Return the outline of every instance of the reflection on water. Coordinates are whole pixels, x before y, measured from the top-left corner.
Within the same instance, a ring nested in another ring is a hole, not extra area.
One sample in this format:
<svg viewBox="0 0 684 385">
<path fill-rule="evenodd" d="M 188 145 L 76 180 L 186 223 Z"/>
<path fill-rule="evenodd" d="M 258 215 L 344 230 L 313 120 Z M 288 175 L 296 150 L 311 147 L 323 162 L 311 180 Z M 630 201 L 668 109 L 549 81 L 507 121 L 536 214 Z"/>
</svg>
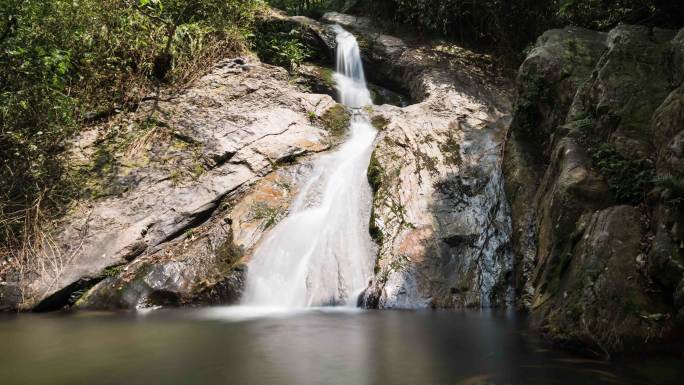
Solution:
<svg viewBox="0 0 684 385">
<path fill-rule="evenodd" d="M 3 385 L 26 384 L 54 385 L 63 384 L 294 384 L 461 384 L 465 385 L 500 384 L 550 385 L 557 384 L 681 384 L 684 377 L 684 366 L 680 357 L 637 359 L 610 364 L 551 350 L 529 334 L 524 321 L 511 315 L 473 312 L 410 312 L 313 309 L 309 311 L 289 312 L 277 309 L 215 308 L 189 311 L 158 311 L 143 315 L 88 314 L 58 315 L 28 315 L 0 318 L 0 371 Z"/>
</svg>

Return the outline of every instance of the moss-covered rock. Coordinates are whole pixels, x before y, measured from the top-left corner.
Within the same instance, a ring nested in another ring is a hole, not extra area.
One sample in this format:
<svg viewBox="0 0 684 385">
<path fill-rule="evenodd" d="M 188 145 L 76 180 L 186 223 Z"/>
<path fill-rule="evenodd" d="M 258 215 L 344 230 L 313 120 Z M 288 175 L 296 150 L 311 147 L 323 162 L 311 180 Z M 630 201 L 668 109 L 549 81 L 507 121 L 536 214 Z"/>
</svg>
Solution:
<svg viewBox="0 0 684 385">
<path fill-rule="evenodd" d="M 519 95 L 507 143 L 504 170 L 514 229 L 514 246 L 518 263 L 517 275 L 519 304 L 531 310 L 533 322 L 554 341 L 607 354 L 634 344 L 666 338 L 674 327 L 672 322 L 681 308 L 674 299 L 682 277 L 682 243 L 676 235 L 684 217 L 675 197 L 681 168 L 678 136 L 682 128 L 679 68 L 669 64 L 673 56 L 676 63 L 681 46 L 674 32 L 622 25 L 606 34 L 573 28 L 546 32 L 539 40 L 521 67 L 518 77 Z"/>
<path fill-rule="evenodd" d="M 370 185 L 372 189 L 373 193 L 377 193 L 381 186 L 383 178 L 383 170 L 374 153 L 371 158 L 367 173 L 367 178 Z"/>
<path fill-rule="evenodd" d="M 638 210 L 628 206 L 617 206 L 591 214 L 584 215 L 578 222 L 572 234 L 573 244 L 567 248 L 562 260 L 554 266 L 556 281 L 545 281 L 539 285 L 531 308 L 535 315 L 534 320 L 546 335 L 558 343 L 592 349 L 601 354 L 608 354 L 661 337 L 671 328 L 671 320 L 668 315 L 669 307 L 666 303 L 648 294 L 649 280 L 641 274 L 639 262 L 641 251 L 640 241 L 643 235 Z"/>
<path fill-rule="evenodd" d="M 326 110 L 320 119 L 325 129 L 334 137 L 341 137 L 348 131 L 351 119 L 351 114 L 342 104 L 338 104 Z"/>
<path fill-rule="evenodd" d="M 389 120 L 383 116 L 379 114 L 375 114 L 371 116 L 371 123 L 378 131 L 382 131 L 386 129 L 389 123 Z"/>
<path fill-rule="evenodd" d="M 534 145 L 534 150 L 546 157 L 550 156 L 555 131 L 564 121 L 578 89 L 590 75 L 596 63 L 607 46 L 605 34 L 575 27 L 544 32 L 521 66 L 517 78 L 518 98 L 516 103 L 510 130 L 517 135 L 520 140 L 524 140 Z"/>
<path fill-rule="evenodd" d="M 567 168 L 560 164 L 565 158 L 561 152 L 556 154 L 561 157 L 553 172 L 544 179 L 554 148 L 554 143 L 564 136 L 557 134 L 569 111 L 576 93 L 590 75 L 596 63 L 606 48 L 605 34 L 579 28 L 546 31 L 538 40 L 521 66 L 517 78 L 518 97 L 514 108 L 513 119 L 508 134 L 503 169 L 506 181 L 505 188 L 511 207 L 513 222 L 513 246 L 516 257 L 516 285 L 521 307 L 529 306 L 533 291 L 533 273 L 537 268 L 537 233 L 540 208 L 539 190 L 543 179 L 552 184 L 560 169 Z M 585 160 L 582 165 L 585 170 L 590 167 Z M 581 210 L 572 216 L 576 218 L 581 214 Z M 560 207 L 563 203 L 557 203 L 555 207 Z"/>
</svg>

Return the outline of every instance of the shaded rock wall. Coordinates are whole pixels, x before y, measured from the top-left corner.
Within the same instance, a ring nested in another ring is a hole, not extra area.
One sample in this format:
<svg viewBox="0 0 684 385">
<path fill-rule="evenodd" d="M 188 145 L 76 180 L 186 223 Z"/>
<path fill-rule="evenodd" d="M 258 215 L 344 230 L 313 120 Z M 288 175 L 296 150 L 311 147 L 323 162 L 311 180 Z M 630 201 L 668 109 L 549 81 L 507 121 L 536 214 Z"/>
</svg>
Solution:
<svg viewBox="0 0 684 385">
<path fill-rule="evenodd" d="M 681 164 L 683 123 L 680 99 L 682 82 L 681 32 L 622 25 L 606 34 L 577 28 L 548 31 L 540 38 L 520 68 L 517 81 L 518 95 L 505 152 L 504 167 L 506 192 L 511 205 L 513 221 L 513 245 L 516 257 L 516 286 L 520 306 L 530 310 L 535 324 L 553 340 L 563 343 L 590 346 L 601 352 L 620 350 L 628 343 L 643 342 L 665 336 L 672 331 L 682 304 L 676 300 L 675 292 L 682 284 L 683 261 L 681 186 L 683 169 Z"/>
</svg>

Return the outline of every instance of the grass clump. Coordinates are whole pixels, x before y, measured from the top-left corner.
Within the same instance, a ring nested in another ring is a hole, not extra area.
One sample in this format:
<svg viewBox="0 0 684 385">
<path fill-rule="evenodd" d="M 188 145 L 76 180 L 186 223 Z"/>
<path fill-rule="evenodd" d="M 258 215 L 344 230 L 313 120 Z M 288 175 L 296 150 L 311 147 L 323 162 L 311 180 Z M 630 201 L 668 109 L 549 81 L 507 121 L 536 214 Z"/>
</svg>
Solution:
<svg viewBox="0 0 684 385">
<path fill-rule="evenodd" d="M 269 206 L 266 202 L 255 202 L 250 208 L 250 220 L 257 220 L 262 222 L 262 226 L 264 230 L 268 229 L 278 223 L 281 218 L 282 210 L 278 207 L 273 207 Z"/>
<path fill-rule="evenodd" d="M 117 277 L 118 276 L 124 271 L 125 265 L 118 265 L 114 266 L 111 266 L 105 269 L 102 274 L 104 277 L 109 278 Z"/>
<path fill-rule="evenodd" d="M 230 267 L 233 267 L 240 259 L 243 256 L 244 252 L 241 247 L 235 244 L 232 230 L 229 230 L 228 236 L 226 238 L 216 250 L 215 252 L 216 258 L 222 261 Z"/>
</svg>

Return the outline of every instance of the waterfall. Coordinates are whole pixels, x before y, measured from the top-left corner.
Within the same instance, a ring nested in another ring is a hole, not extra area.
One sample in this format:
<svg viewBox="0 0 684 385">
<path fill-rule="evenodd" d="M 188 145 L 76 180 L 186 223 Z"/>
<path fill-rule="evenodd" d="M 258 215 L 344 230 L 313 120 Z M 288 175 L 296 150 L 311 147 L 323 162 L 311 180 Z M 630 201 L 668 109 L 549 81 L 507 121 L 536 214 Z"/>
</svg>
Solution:
<svg viewBox="0 0 684 385">
<path fill-rule="evenodd" d="M 373 258 L 372 245 L 368 230 L 371 193 L 366 177 L 366 173 L 376 133 L 362 107 L 371 104 L 370 94 L 367 88 L 358 44 L 354 36 L 336 25 L 337 43 L 337 71 L 335 78 L 341 102 L 353 110 L 348 139 L 335 151 L 316 160 L 310 178 L 302 187 L 292 205 L 288 216 L 273 228 L 255 252 L 249 264 L 246 287 L 242 305 L 294 308 L 335 305 L 356 305 L 357 297 L 365 288 L 372 273 Z"/>
<path fill-rule="evenodd" d="M 337 47 L 336 54 L 336 61 L 337 71 L 334 76 L 335 83 L 336 82 L 341 103 L 356 110 L 364 106 L 372 104 L 370 93 L 366 84 L 359 46 L 355 37 L 336 24 L 333 28 L 336 34 Z"/>
</svg>

